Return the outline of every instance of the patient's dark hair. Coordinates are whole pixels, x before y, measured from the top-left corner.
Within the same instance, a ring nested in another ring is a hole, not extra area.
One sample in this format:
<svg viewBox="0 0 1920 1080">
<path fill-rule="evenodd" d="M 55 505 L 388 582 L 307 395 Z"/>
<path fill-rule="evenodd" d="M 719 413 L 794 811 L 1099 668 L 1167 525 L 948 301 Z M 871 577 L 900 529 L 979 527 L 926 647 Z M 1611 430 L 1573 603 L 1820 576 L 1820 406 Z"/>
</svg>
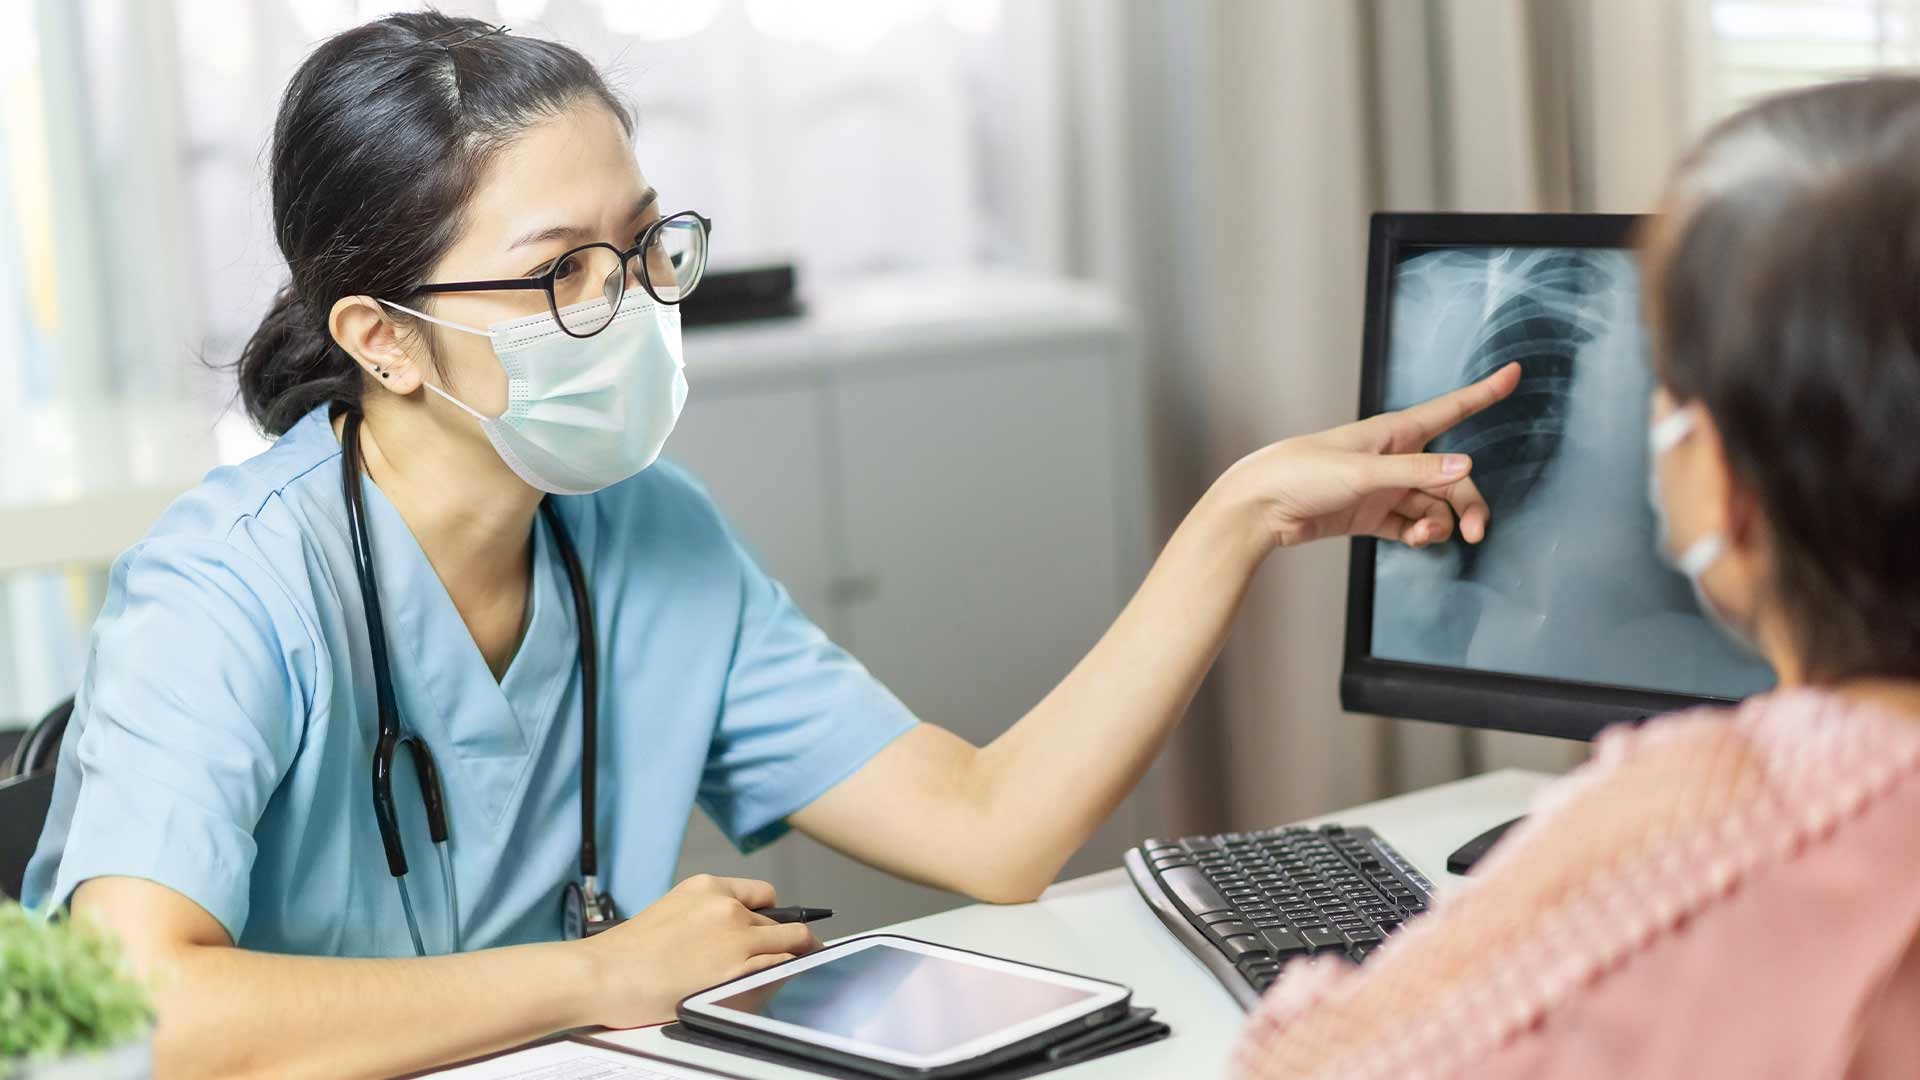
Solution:
<svg viewBox="0 0 1920 1080">
<path fill-rule="evenodd" d="M 1719 429 L 1731 469 L 1763 513 L 1773 569 L 1772 593 L 1793 625 L 1797 649 L 1812 680 L 1920 675 L 1920 78 L 1882 77 L 1818 87 L 1768 99 L 1724 121 L 1685 159 L 1668 200 L 1673 218 L 1657 230 L 1647 270 L 1657 375 L 1677 401 L 1702 403 Z"/>
<path fill-rule="evenodd" d="M 527 128 L 585 99 L 605 104 L 631 133 L 632 118 L 585 56 L 561 44 L 500 32 L 478 20 L 419 12 L 396 14 L 340 33 L 317 48 L 297 70 L 280 103 L 270 151 L 274 235 L 292 276 L 235 363 L 242 401 L 255 424 L 275 436 L 322 403 L 356 403 L 363 389 L 361 371 L 333 341 L 326 325 L 332 306 L 340 297 L 363 294 L 404 303 L 460 233 L 462 212 L 491 155 Z"/>
</svg>

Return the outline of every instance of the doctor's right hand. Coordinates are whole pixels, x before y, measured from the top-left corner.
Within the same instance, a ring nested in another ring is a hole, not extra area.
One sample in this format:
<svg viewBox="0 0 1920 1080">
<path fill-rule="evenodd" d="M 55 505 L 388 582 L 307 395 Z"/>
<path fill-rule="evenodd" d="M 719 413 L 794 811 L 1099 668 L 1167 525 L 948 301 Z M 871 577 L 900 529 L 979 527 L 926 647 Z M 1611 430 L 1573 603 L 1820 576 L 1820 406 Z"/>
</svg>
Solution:
<svg viewBox="0 0 1920 1080">
<path fill-rule="evenodd" d="M 634 1027 L 672 1020 L 677 1003 L 687 995 L 814 951 L 821 944 L 805 924 L 780 924 L 754 913 L 753 909 L 774 906 L 778 901 L 773 886 L 763 881 L 700 875 L 684 880 L 655 903 L 624 922 L 578 944 L 592 957 L 591 976 L 601 1006 L 595 1022 L 608 1027 Z"/>
</svg>

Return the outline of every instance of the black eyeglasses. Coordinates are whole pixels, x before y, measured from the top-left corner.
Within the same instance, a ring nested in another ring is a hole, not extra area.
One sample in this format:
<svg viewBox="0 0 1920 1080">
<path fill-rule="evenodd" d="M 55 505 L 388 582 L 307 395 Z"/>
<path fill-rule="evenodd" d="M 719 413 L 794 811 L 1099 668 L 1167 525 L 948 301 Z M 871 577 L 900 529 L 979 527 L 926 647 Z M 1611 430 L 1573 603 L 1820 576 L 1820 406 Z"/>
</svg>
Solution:
<svg viewBox="0 0 1920 1080">
<path fill-rule="evenodd" d="M 629 279 L 636 280 L 657 303 L 677 305 L 695 290 L 705 270 L 711 222 L 694 211 L 683 211 L 654 222 L 644 230 L 634 246 L 624 251 L 605 242 L 583 245 L 558 256 L 545 272 L 536 277 L 422 284 L 415 291 L 422 294 L 507 290 L 541 290 L 546 293 L 553 318 L 567 334 L 579 338 L 591 337 L 609 325 L 621 307 Z"/>
</svg>

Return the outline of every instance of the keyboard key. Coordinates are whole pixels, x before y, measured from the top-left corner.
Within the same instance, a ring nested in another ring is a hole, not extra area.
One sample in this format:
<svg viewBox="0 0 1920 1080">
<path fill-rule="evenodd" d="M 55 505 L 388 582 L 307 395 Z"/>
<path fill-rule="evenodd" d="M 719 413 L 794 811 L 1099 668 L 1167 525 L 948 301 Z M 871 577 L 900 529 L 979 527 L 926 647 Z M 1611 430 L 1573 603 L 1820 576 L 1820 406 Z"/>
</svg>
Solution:
<svg viewBox="0 0 1920 1080">
<path fill-rule="evenodd" d="M 1262 935 L 1271 953 L 1277 958 L 1284 959 L 1309 952 L 1309 947 L 1299 934 L 1287 928 L 1269 928 L 1262 931 Z"/>
<path fill-rule="evenodd" d="M 1242 973 L 1250 977 L 1260 972 L 1277 972 L 1281 965 L 1271 957 L 1250 955 L 1241 959 L 1236 966 Z"/>
<path fill-rule="evenodd" d="M 1381 934 L 1371 927 L 1365 926 L 1347 928 L 1341 928 L 1344 937 L 1350 945 L 1369 945 L 1376 944 L 1383 940 Z"/>
<path fill-rule="evenodd" d="M 1243 921 L 1236 919 L 1211 923 L 1205 927 L 1205 932 L 1207 936 L 1218 942 L 1230 937 L 1251 934 L 1255 932 L 1255 928 Z"/>
<path fill-rule="evenodd" d="M 1348 957 L 1356 964 L 1363 963 L 1368 956 L 1379 948 L 1378 944 L 1362 944 L 1351 946 L 1347 951 Z"/>
<path fill-rule="evenodd" d="M 1258 929 L 1262 930 L 1286 926 L 1286 920 L 1273 916 L 1264 916 L 1253 919 L 1253 925 Z"/>
<path fill-rule="evenodd" d="M 1262 937 L 1250 933 L 1225 939 L 1219 943 L 1222 953 L 1232 962 L 1238 964 L 1243 958 L 1254 957 L 1266 958 L 1271 956 Z"/>
<path fill-rule="evenodd" d="M 1347 944 L 1339 933 L 1331 929 L 1323 927 L 1310 927 L 1300 930 L 1300 937 L 1312 952 L 1317 953 L 1333 949 L 1344 950 Z"/>
<path fill-rule="evenodd" d="M 1231 906 L 1197 868 L 1183 867 L 1162 872 L 1159 877 L 1180 907 L 1191 915 L 1202 915 L 1212 912 L 1230 910 Z"/>
<path fill-rule="evenodd" d="M 1242 977 L 1256 989 L 1264 992 L 1279 977 L 1280 968 L 1269 961 L 1264 961 L 1258 966 L 1243 966 L 1239 969 Z"/>
<path fill-rule="evenodd" d="M 1182 847 L 1191 852 L 1203 852 L 1216 850 L 1216 845 L 1209 839 L 1205 837 L 1189 837 L 1181 841 Z"/>
</svg>

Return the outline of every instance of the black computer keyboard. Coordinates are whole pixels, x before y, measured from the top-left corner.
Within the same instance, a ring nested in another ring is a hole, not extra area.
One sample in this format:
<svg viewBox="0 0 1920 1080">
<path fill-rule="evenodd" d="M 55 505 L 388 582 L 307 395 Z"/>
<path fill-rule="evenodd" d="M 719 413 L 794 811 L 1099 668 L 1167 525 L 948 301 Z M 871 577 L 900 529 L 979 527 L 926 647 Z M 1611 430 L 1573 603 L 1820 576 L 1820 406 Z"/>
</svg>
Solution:
<svg viewBox="0 0 1920 1080">
<path fill-rule="evenodd" d="M 1360 963 L 1404 922 L 1428 909 L 1433 887 L 1408 861 L 1369 829 L 1326 824 L 1317 829 L 1290 827 L 1258 832 L 1147 841 L 1125 853 L 1125 865 L 1137 889 L 1180 941 L 1204 963 L 1244 1008 L 1250 1008 L 1292 959 L 1331 952 Z"/>
</svg>

